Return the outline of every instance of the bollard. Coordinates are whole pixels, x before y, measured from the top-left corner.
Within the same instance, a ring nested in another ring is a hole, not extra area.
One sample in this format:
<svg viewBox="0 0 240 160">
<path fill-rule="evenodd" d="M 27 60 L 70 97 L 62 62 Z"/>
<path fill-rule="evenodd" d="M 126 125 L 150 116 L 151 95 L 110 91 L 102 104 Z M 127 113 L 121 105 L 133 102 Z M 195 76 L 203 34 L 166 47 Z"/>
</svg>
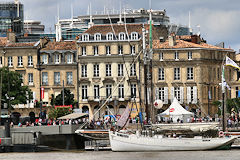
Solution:
<svg viewBox="0 0 240 160">
<path fill-rule="evenodd" d="M 5 137 L 11 137 L 10 134 L 10 124 L 8 119 L 4 124 L 5 128 Z"/>
</svg>

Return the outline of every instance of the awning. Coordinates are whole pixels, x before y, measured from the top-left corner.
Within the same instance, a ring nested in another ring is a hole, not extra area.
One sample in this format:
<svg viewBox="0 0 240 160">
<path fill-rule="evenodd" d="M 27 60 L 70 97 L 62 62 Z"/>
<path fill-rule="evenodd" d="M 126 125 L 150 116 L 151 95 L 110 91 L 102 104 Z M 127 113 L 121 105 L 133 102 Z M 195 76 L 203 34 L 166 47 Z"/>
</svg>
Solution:
<svg viewBox="0 0 240 160">
<path fill-rule="evenodd" d="M 58 118 L 59 119 L 75 119 L 88 115 L 88 113 L 72 113 Z"/>
</svg>

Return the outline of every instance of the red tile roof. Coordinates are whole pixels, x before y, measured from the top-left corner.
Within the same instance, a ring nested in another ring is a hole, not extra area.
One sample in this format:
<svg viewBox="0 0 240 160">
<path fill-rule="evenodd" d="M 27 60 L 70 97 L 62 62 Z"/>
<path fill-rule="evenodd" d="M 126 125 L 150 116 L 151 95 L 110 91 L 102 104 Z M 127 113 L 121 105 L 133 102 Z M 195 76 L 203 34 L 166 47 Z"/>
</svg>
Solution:
<svg viewBox="0 0 240 160">
<path fill-rule="evenodd" d="M 35 42 L 30 42 L 32 43 L 8 43 L 7 42 L 6 47 L 33 47 L 35 44 Z"/>
<path fill-rule="evenodd" d="M 64 41 L 62 42 L 48 42 L 45 47 L 46 48 L 41 49 L 44 50 L 77 50 L 77 46 L 75 41 Z"/>
<path fill-rule="evenodd" d="M 169 42 L 168 40 L 162 43 L 158 40 L 153 40 L 153 48 L 156 49 L 172 49 L 189 48 L 198 48 L 215 49 L 225 50 L 234 51 L 231 49 L 223 48 L 215 46 L 205 43 L 202 42 L 199 44 L 194 43 L 185 41 L 183 40 L 176 40 L 176 44 L 173 46 L 169 46 Z"/>
</svg>

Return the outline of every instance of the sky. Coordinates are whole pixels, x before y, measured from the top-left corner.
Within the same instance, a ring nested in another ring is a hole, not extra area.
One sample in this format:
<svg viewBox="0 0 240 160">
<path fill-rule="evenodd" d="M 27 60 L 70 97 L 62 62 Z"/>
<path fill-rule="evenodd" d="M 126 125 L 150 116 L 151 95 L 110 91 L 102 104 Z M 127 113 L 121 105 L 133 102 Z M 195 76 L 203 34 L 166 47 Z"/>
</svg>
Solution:
<svg viewBox="0 0 240 160">
<path fill-rule="evenodd" d="M 54 25 L 57 19 L 57 7 L 59 4 L 60 12 L 60 18 L 71 18 L 71 3 L 73 6 L 73 13 L 74 17 L 81 15 L 87 14 L 88 6 L 91 2 L 92 10 L 95 11 L 103 11 L 104 7 L 111 9 L 113 8 L 119 10 L 121 1 L 122 7 L 123 8 L 137 9 L 142 8 L 149 9 L 150 5 L 151 4 L 152 9 L 161 10 L 166 9 L 167 14 L 170 18 L 170 22 L 175 24 L 188 25 L 189 18 L 189 11 L 191 15 L 191 25 L 195 34 L 200 30 L 196 26 L 200 26 L 201 37 L 203 37 L 210 44 L 214 45 L 221 42 L 225 42 L 225 47 L 234 49 L 238 52 L 240 48 L 240 42 L 239 38 L 240 34 L 239 30 L 240 28 L 240 0 L 152 0 L 149 4 L 149 0 L 20 0 L 20 2 L 24 4 L 24 15 L 25 19 L 39 20 L 45 25 L 46 31 L 55 31 Z M 14 0 L 0 0 L 0 2 L 10 2 Z"/>
</svg>

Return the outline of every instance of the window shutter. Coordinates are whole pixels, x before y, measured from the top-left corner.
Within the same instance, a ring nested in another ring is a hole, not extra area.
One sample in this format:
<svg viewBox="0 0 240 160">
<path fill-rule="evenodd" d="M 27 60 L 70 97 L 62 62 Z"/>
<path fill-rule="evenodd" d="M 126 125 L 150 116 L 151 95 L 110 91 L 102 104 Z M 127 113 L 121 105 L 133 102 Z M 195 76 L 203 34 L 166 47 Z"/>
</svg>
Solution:
<svg viewBox="0 0 240 160">
<path fill-rule="evenodd" d="M 171 87 L 171 101 L 172 103 L 175 96 L 174 95 L 174 87 Z"/>
<path fill-rule="evenodd" d="M 191 87 L 187 87 L 187 103 L 188 105 L 191 101 Z"/>
<path fill-rule="evenodd" d="M 168 104 L 168 87 L 164 87 L 164 102 L 162 103 L 167 104 Z"/>
<path fill-rule="evenodd" d="M 193 99 L 192 103 L 195 104 L 197 103 L 197 86 L 194 86 L 193 89 Z"/>
<path fill-rule="evenodd" d="M 159 88 L 157 86 L 155 89 L 155 100 L 159 99 Z"/>
<path fill-rule="evenodd" d="M 180 87 L 180 104 L 183 104 L 184 98 L 184 88 L 182 87 Z"/>
</svg>

